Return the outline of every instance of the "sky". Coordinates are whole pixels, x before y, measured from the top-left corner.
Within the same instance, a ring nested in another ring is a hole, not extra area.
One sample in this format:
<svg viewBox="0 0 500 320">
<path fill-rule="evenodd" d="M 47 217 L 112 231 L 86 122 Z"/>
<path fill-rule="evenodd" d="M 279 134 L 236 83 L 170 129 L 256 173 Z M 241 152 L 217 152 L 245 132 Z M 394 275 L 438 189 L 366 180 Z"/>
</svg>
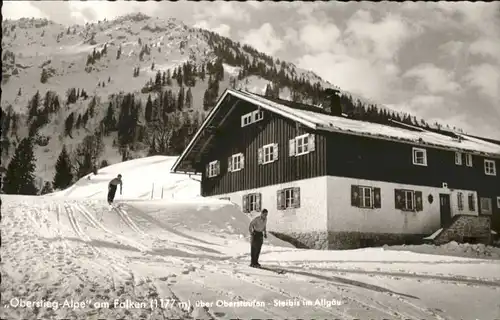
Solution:
<svg viewBox="0 0 500 320">
<path fill-rule="evenodd" d="M 500 139 L 500 4 L 493 2 L 386 2 L 382 3 L 360 2 L 221 2 L 178 2 L 36 1 L 5 1 L 2 8 L 3 18 L 45 17 L 58 23 L 69 25 L 113 18 L 127 13 L 138 12 L 161 18 L 177 18 L 186 24 L 211 30 L 239 42 L 248 44 L 274 57 L 291 62 L 302 68 L 311 70 L 336 86 L 397 110 L 411 113 L 430 122 L 439 121 L 461 128 L 469 133 Z"/>
</svg>

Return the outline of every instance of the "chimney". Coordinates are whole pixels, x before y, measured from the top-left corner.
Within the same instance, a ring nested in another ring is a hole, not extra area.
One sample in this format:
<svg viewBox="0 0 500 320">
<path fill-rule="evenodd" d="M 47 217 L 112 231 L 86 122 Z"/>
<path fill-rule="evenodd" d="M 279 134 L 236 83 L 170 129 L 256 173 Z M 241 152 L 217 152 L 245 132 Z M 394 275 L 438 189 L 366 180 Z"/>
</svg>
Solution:
<svg viewBox="0 0 500 320">
<path fill-rule="evenodd" d="M 325 105 L 324 109 L 332 115 L 337 116 L 342 116 L 342 109 L 340 101 L 340 93 L 338 90 L 329 88 L 324 90 L 324 94 L 325 96 L 323 104 Z"/>
</svg>

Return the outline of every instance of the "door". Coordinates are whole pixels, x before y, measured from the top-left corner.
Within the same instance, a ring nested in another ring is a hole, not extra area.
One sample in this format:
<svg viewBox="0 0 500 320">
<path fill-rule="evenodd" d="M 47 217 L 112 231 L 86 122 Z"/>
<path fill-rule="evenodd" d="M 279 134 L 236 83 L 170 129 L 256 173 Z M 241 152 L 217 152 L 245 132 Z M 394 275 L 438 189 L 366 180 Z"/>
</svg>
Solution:
<svg viewBox="0 0 500 320">
<path fill-rule="evenodd" d="M 451 214 L 450 195 L 448 194 L 439 194 L 440 200 L 440 215 L 441 227 L 443 228 L 449 226 L 449 223 L 451 223 Z"/>
</svg>

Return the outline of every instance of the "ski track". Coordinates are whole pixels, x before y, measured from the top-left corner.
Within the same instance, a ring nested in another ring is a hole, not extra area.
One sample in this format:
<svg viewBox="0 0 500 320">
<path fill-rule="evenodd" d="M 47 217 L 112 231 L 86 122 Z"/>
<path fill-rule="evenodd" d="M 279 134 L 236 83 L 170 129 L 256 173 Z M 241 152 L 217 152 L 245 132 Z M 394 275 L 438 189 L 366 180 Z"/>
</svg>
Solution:
<svg viewBox="0 0 500 320">
<path fill-rule="evenodd" d="M 447 282 L 455 284 L 461 284 L 481 286 L 492 287 L 496 287 L 500 288 L 500 282 L 496 281 L 488 281 L 480 278 L 460 276 L 442 276 L 438 275 L 422 274 L 398 272 L 374 271 L 375 270 L 368 271 L 352 269 L 325 268 L 323 267 L 309 267 L 306 269 L 339 274 L 358 274 L 372 276 L 376 276 L 404 278 L 418 279 L 424 281 L 436 281 Z M 271 267 L 275 267 L 305 270 L 305 266 L 298 266 L 268 265 Z"/>
<path fill-rule="evenodd" d="M 205 266 L 206 269 L 224 275 L 241 280 L 255 286 L 261 287 L 263 289 L 276 293 L 290 299 L 308 300 L 305 297 L 299 294 L 291 294 L 283 289 L 270 284 L 262 283 L 264 282 L 259 281 L 257 277 L 252 277 L 245 275 L 243 275 L 245 271 L 250 271 L 248 270 L 237 270 L 236 276 L 230 271 L 225 270 L 219 267 L 213 268 L 209 266 Z M 324 311 L 330 315 L 337 316 L 344 316 L 344 314 L 340 314 L 332 312 L 330 312 L 330 309 L 320 306 L 314 306 L 311 308 L 320 309 Z M 267 270 L 264 272 L 272 272 Z"/>
<path fill-rule="evenodd" d="M 80 210 L 79 211 L 77 206 L 72 206 L 72 203 L 65 202 L 64 207 L 69 219 L 74 232 L 81 238 L 93 252 L 95 257 L 103 257 L 106 264 L 123 275 L 125 280 L 129 279 L 131 276 L 131 271 L 128 270 L 127 266 L 120 262 L 117 257 L 113 256 L 109 253 L 105 255 L 97 248 L 92 244 L 92 240 L 87 234 L 82 231 L 80 226 L 75 216 L 74 211 L 74 207 L 92 224 L 96 227 L 98 226 L 94 224 L 94 220 Z"/>
<path fill-rule="evenodd" d="M 216 288 L 217 287 L 207 285 L 205 282 L 198 279 L 190 279 L 191 282 L 199 284 L 204 290 L 210 291 L 216 294 L 226 296 L 230 300 L 235 298 L 230 292 Z M 256 310 L 257 312 L 262 313 L 266 315 L 269 315 L 277 319 L 286 318 L 286 314 L 275 313 L 267 308 L 263 310 Z M 218 313 L 218 311 L 213 312 L 209 307 L 202 308 L 207 312 L 212 319 L 216 318 L 215 313 Z M 241 297 L 245 301 L 250 301 L 254 298 L 242 296 L 241 294 L 238 294 L 238 297 Z M 257 315 L 253 315 L 252 318 L 255 319 L 261 319 Z M 204 296 L 203 300 L 211 301 L 211 299 Z M 215 308 L 223 310 L 223 307 L 216 307 Z M 219 299 L 220 297 L 215 296 Z"/>
<path fill-rule="evenodd" d="M 353 293 L 358 296 L 354 299 L 352 295 L 347 297 L 346 299 L 356 302 L 369 308 L 374 309 L 391 316 L 392 317 L 396 315 L 401 319 L 413 319 L 417 320 L 421 319 L 421 315 L 412 316 L 403 311 L 398 308 L 394 309 L 388 305 L 375 300 L 375 305 L 362 302 L 359 298 L 360 293 L 356 293 L 351 290 L 347 290 L 351 293 Z M 385 295 L 395 299 L 407 305 L 412 309 L 420 312 L 428 316 L 430 316 L 440 320 L 447 320 L 432 312 L 431 312 L 426 308 L 421 307 L 411 302 L 407 299 L 396 293 L 384 291 L 380 291 Z M 288 278 L 302 279 L 312 278 L 317 281 L 318 279 L 311 276 L 299 274 L 295 274 L 293 272 L 287 272 L 285 276 Z M 330 289 L 337 289 L 338 287 L 332 281 L 322 280 Z M 275 292 L 277 288 L 260 283 L 259 286 L 263 285 L 264 289 L 268 287 Z M 363 295 L 363 299 L 367 299 L 373 301 L 372 297 Z M 279 289 L 278 293 L 286 293 L 283 289 Z M 295 297 L 289 294 L 288 293 L 288 298 L 294 299 Z M 256 284 L 251 279 L 250 283 Z M 304 298 L 299 295 L 300 300 Z M 248 277 L 245 281 L 249 282 Z M 340 316 L 346 316 L 345 313 Z M 272 267 L 279 267 L 277 266 L 269 266 Z M 393 313 L 386 312 L 388 311 Z M 273 271 L 266 271 L 269 272 Z"/>
<path fill-rule="evenodd" d="M 148 252 L 149 248 L 143 245 L 136 241 L 131 240 L 131 239 L 124 236 L 118 234 L 108 229 L 102 224 L 81 204 L 75 203 L 76 208 L 92 225 L 94 227 L 103 231 L 107 234 L 115 238 L 115 239 L 123 241 L 130 244 L 135 248 L 144 253 Z"/>
<path fill-rule="evenodd" d="M 343 300 L 347 300 L 351 303 L 357 304 L 366 309 L 364 310 L 376 310 L 383 314 L 387 315 L 390 318 L 396 316 L 402 320 L 407 320 L 411 319 L 416 320 L 421 320 L 422 316 L 415 316 L 409 315 L 407 311 L 403 311 L 400 307 L 393 308 L 387 303 L 385 304 L 375 299 L 369 295 L 365 295 L 366 291 L 361 288 L 363 291 L 359 292 L 359 288 L 351 288 L 347 289 L 339 287 L 330 281 L 326 280 L 315 279 L 307 282 L 317 288 L 323 289 L 334 290 L 347 293 L 349 294 L 343 295 Z M 395 296 L 400 302 L 399 296 L 390 293 L 384 292 L 384 294 L 393 297 Z M 423 310 L 419 307 L 412 305 L 412 308 L 421 311 Z M 303 277 L 306 279 L 311 277 L 299 275 L 296 275 L 297 278 Z M 325 286 L 318 285 L 317 282 L 319 282 Z M 374 303 L 364 302 L 366 301 L 370 301 Z M 423 312 L 427 315 L 429 313 Z M 382 318 L 386 320 L 386 317 Z"/>
<path fill-rule="evenodd" d="M 151 248 L 147 247 L 136 241 L 134 241 L 127 237 L 119 235 L 114 232 L 109 230 L 102 225 L 97 219 L 93 219 L 96 225 L 102 229 L 103 231 L 107 232 L 116 238 L 131 244 L 135 248 L 142 252 L 144 256 L 158 256 L 151 253 Z M 171 263 L 173 259 L 179 263 L 184 264 L 186 261 L 180 258 L 174 257 L 170 257 L 167 259 L 166 257 L 160 256 L 160 260 Z M 165 242 L 165 241 L 171 244 L 171 241 L 163 240 L 157 237 L 158 236 L 153 236 L 148 233 L 141 232 L 145 235 L 141 239 L 150 238 Z M 87 213 L 91 220 L 93 218 L 91 213 L 85 208 L 83 204 L 79 204 L 80 208 Z M 121 220 L 119 221 L 125 221 L 118 212 L 117 214 Z M 180 248 L 176 245 L 172 245 L 173 248 Z M 98 208 L 104 210 L 105 210 L 103 206 L 102 208 Z M 93 207 L 93 209 L 98 210 L 98 209 Z M 132 227 L 128 226 L 133 230 Z"/>
<path fill-rule="evenodd" d="M 147 235 L 132 221 L 132 220 L 128 214 L 124 209 L 120 208 L 117 208 L 115 209 L 122 219 L 131 229 L 140 234 L 143 236 Z"/>
<path fill-rule="evenodd" d="M 394 298 L 400 302 L 408 306 L 412 309 L 420 312 L 429 317 L 440 320 L 447 320 L 448 318 L 440 316 L 433 311 L 428 309 L 429 308 L 422 307 L 412 302 L 407 298 L 395 292 L 391 292 L 391 289 L 386 291 L 381 291 L 384 295 L 389 296 Z M 411 316 L 407 314 L 403 314 L 399 306 L 396 306 L 397 309 L 393 309 L 387 304 L 385 304 L 375 299 L 375 304 L 379 306 L 384 309 L 381 309 L 374 305 L 366 305 L 372 308 L 382 311 L 385 309 L 389 310 L 393 312 L 392 316 L 399 314 L 402 319 L 408 319 L 412 318 L 417 320 L 422 318 L 421 315 Z M 325 283 L 329 286 L 337 287 L 333 283 L 335 279 L 329 280 L 323 279 L 319 279 L 312 276 L 304 275 L 300 274 L 299 276 L 308 277 L 314 278 L 317 282 L 319 280 Z M 323 271 L 330 271 L 334 273 L 346 274 L 341 271 L 332 270 L 324 268 L 310 268 L 315 270 L 317 269 Z M 363 300 L 369 300 L 373 301 L 372 297 L 363 295 Z M 300 269 L 300 266 L 287 266 L 290 268 L 295 268 Z M 368 275 L 372 274 L 370 272 L 362 273 L 363 274 Z M 366 304 L 364 302 L 358 301 L 358 303 L 362 304 Z M 346 278 L 347 282 L 351 279 Z M 293 270 L 289 272 L 293 274 Z M 329 277 L 326 274 L 325 277 Z"/>
</svg>

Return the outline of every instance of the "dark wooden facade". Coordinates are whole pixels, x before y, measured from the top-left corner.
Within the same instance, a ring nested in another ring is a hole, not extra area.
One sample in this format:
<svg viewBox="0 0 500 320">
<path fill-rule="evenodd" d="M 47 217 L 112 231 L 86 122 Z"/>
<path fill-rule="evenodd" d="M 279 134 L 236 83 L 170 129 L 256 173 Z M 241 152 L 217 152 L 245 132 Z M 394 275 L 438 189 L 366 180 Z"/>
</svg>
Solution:
<svg viewBox="0 0 500 320">
<path fill-rule="evenodd" d="M 202 185 L 202 196 L 210 196 L 294 181 L 326 175 L 326 143 L 325 136 L 316 134 L 315 139 L 315 151 L 305 155 L 289 157 L 289 140 L 299 135 L 310 132 L 307 128 L 301 127 L 294 122 L 281 116 L 264 110 L 264 120 L 241 128 L 241 116 L 257 109 L 257 107 L 243 101 L 220 128 L 220 132 L 215 138 L 215 142 L 202 162 L 205 166 L 209 161 L 220 160 L 220 175 L 207 179 L 205 170 L 203 170 Z M 271 143 L 278 143 L 278 160 L 272 163 L 262 165 L 258 165 L 258 148 Z M 228 156 L 242 152 L 245 158 L 244 169 L 236 172 L 228 172 Z"/>
<path fill-rule="evenodd" d="M 495 177 L 484 174 L 484 157 L 472 155 L 472 167 L 466 166 L 464 153 L 461 165 L 455 165 L 455 152 L 423 146 L 416 146 L 398 142 L 338 133 L 326 133 L 327 153 L 327 175 L 388 182 L 441 188 L 444 181 L 452 189 L 460 189 L 477 191 L 479 197 L 486 197 L 492 199 L 492 225 L 496 230 L 500 230 L 500 210 L 497 206 L 496 200 L 500 193 L 500 160 L 495 158 L 497 174 Z M 427 166 L 413 165 L 412 152 L 413 147 L 419 147 L 427 150 Z"/>
</svg>

